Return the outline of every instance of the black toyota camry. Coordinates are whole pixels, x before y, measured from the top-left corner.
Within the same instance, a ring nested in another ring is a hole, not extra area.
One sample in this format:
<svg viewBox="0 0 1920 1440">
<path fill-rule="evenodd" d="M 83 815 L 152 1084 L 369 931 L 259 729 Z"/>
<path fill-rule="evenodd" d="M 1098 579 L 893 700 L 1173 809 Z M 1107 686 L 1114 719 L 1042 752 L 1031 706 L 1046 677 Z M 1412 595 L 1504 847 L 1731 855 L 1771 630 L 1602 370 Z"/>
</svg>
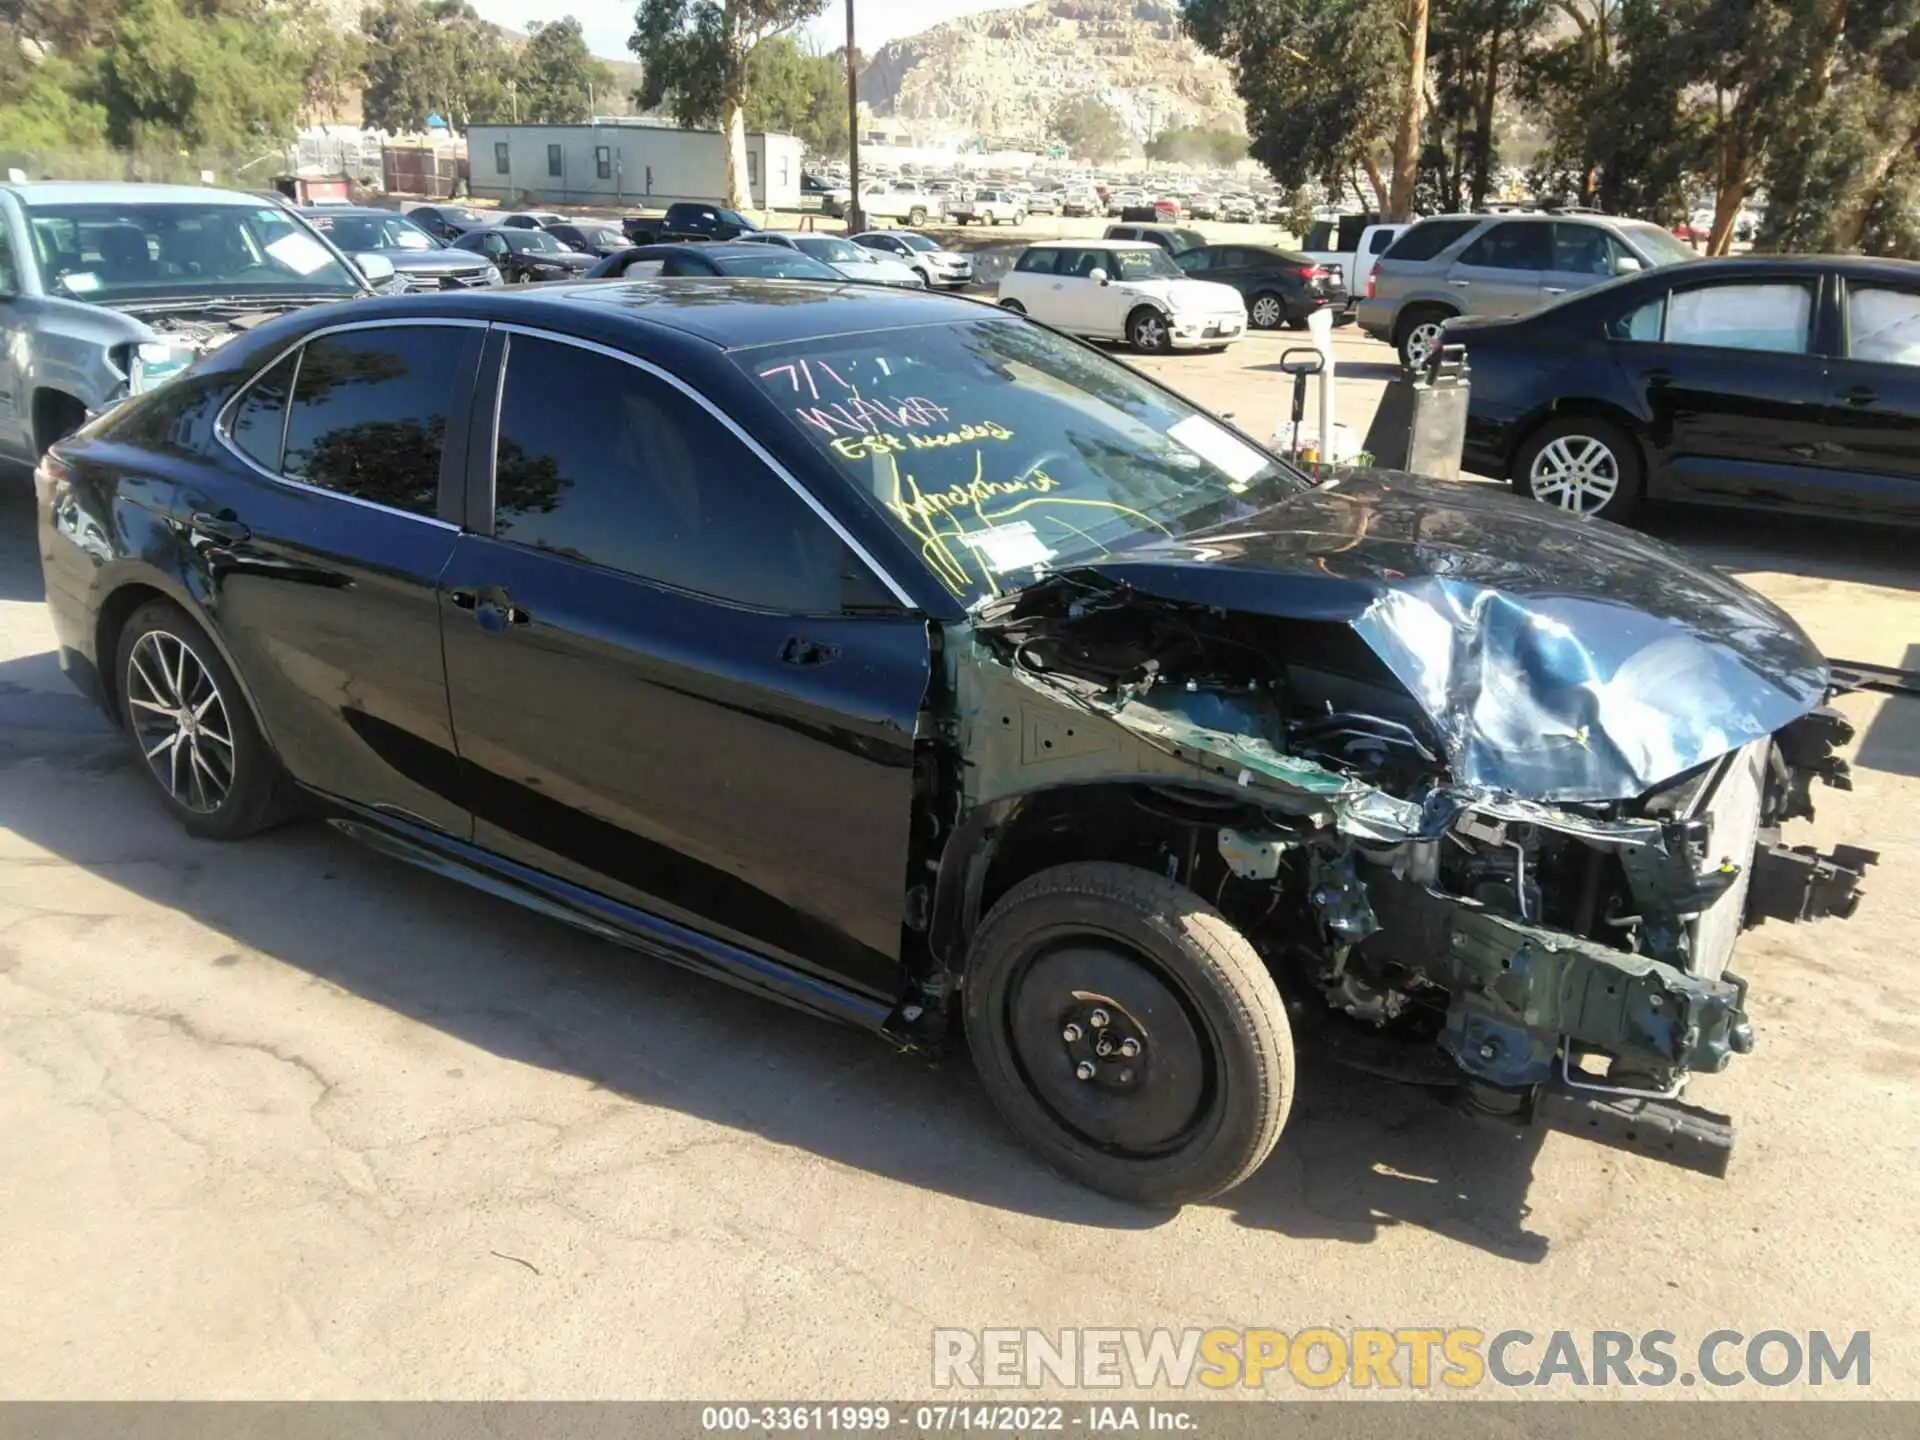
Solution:
<svg viewBox="0 0 1920 1440">
<path fill-rule="evenodd" d="M 309 812 L 392 854 L 774 998 L 926 1048 L 963 1035 L 1001 1112 L 1059 1170 L 1116 1195 L 1162 1204 L 1216 1194 L 1248 1176 L 1274 1145 L 1294 1093 L 1295 1042 L 1455 1091 L 1467 1104 L 1718 1170 L 1731 1143 L 1728 1121 L 1684 1102 L 1683 1085 L 1750 1046 L 1745 984 L 1727 968 L 1743 926 L 1851 911 L 1867 851 L 1786 848 L 1780 826 L 1811 813 L 1810 780 L 1845 781 L 1827 665 L 1796 626 L 1762 598 L 1629 533 L 1468 488 L 1361 471 L 1316 487 L 1253 442 L 1122 364 L 1018 317 L 958 298 L 849 285 L 705 279 L 398 297 L 301 312 L 257 327 L 55 447 L 37 472 L 40 545 L 63 668 L 120 723 L 144 784 L 194 835 L 232 840 Z"/>
</svg>

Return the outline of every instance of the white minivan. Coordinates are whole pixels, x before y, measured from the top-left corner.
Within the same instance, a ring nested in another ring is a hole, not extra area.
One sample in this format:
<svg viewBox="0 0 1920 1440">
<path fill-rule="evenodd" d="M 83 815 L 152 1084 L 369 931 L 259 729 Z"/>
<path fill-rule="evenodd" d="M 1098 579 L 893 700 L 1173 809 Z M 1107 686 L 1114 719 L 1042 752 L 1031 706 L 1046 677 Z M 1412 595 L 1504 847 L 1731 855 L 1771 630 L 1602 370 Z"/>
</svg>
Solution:
<svg viewBox="0 0 1920 1440">
<path fill-rule="evenodd" d="M 1243 296 L 1227 285 L 1188 278 L 1160 245 L 1142 241 L 1103 240 L 1042 242 L 1029 246 L 998 284 L 999 304 L 1066 332 L 1090 338 L 1124 340 L 1142 352 L 1155 353 L 1178 349 L 1220 349 L 1243 336 L 1248 324 Z"/>
</svg>

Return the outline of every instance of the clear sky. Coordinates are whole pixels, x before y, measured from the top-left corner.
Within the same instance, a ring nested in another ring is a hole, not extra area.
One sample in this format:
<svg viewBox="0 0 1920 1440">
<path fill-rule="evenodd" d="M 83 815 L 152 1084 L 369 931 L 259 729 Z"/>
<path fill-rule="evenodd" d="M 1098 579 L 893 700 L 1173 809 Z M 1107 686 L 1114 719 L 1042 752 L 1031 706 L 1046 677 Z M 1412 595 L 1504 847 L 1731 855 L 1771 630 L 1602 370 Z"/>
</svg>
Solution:
<svg viewBox="0 0 1920 1440">
<path fill-rule="evenodd" d="M 570 14 L 580 20 L 590 47 L 597 55 L 619 59 L 631 58 L 625 44 L 632 31 L 637 0 L 475 0 L 476 9 L 487 19 L 523 32 L 529 21 L 561 18 Z M 855 0 L 856 38 L 862 51 L 870 51 L 889 40 L 913 34 L 961 14 L 1020 3 L 1024 0 Z M 805 28 L 804 35 L 826 50 L 841 44 L 845 33 L 845 0 L 829 0 L 822 16 Z"/>
</svg>

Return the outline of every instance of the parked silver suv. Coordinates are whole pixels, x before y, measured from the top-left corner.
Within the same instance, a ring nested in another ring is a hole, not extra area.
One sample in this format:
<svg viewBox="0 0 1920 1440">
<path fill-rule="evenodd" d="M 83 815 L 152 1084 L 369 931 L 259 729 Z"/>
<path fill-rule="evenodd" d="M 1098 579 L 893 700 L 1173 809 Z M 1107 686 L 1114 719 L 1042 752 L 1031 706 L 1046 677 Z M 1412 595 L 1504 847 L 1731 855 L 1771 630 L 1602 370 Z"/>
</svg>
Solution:
<svg viewBox="0 0 1920 1440">
<path fill-rule="evenodd" d="M 1621 275 L 1695 258 L 1695 252 L 1660 227 L 1646 222 L 1592 214 L 1443 215 L 1415 223 L 1379 260 L 1370 275 L 1367 295 L 1358 306 L 1358 323 L 1368 334 L 1396 345 L 1403 363 L 1418 369 L 1431 355 L 1447 319 L 1460 315 L 1505 316 L 1531 313 L 1570 293 Z"/>
<path fill-rule="evenodd" d="M 290 207 L 257 196 L 207 187 L 126 183 L 47 182 L 0 186 L 0 459 L 32 463 L 53 443 L 120 398 L 170 379 L 202 354 L 276 314 L 309 305 L 363 296 L 394 279 L 392 262 L 374 253 L 350 260 Z"/>
</svg>

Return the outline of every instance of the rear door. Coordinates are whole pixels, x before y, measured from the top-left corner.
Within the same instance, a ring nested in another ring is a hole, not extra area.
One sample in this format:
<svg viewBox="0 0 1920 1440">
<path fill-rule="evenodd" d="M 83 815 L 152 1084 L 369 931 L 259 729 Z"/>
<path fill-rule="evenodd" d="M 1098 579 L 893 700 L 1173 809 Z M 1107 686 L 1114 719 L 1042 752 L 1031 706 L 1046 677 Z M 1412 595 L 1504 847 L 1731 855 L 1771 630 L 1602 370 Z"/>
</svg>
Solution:
<svg viewBox="0 0 1920 1440">
<path fill-rule="evenodd" d="M 1488 316 L 1522 315 L 1537 309 L 1541 303 L 1543 279 L 1552 261 L 1552 223 L 1544 220 L 1518 219 L 1493 224 L 1467 246 L 1447 270 L 1445 285 L 1466 314 Z"/>
<path fill-rule="evenodd" d="M 1836 284 L 1837 318 L 1842 332 L 1827 374 L 1831 393 L 1827 412 L 1832 460 L 1847 474 L 1833 482 L 1824 503 L 1869 512 L 1920 513 L 1920 285 L 1865 276 L 1841 278 Z"/>
<path fill-rule="evenodd" d="M 207 578 L 211 614 L 253 693 L 278 752 L 296 778 L 327 793 L 465 837 L 470 825 L 458 788 L 441 648 L 437 585 L 456 545 L 463 513 L 465 438 L 484 328 L 477 323 L 414 320 L 353 325 L 319 334 L 266 369 L 229 407 L 218 427 L 231 458 L 198 492 L 184 495 L 178 519 Z"/>
<path fill-rule="evenodd" d="M 1817 274 L 1781 273 L 1728 282 L 1682 285 L 1642 303 L 1613 322 L 1614 352 L 1649 421 L 1649 435 L 1666 473 L 1653 479 L 1656 494 L 1666 487 L 1695 498 L 1800 504 L 1825 489 L 1832 467 L 1827 423 L 1828 361 L 1814 352 L 1820 283 Z"/>
<path fill-rule="evenodd" d="M 882 998 L 896 995 L 912 790 L 912 734 L 930 670 L 926 628 L 851 550 L 839 531 L 728 421 L 661 370 L 599 347 L 514 329 L 507 333 L 497 424 L 476 423 L 476 487 L 490 499 L 491 524 L 461 537 L 445 576 L 443 618 L 452 712 L 480 844 L 545 873 Z"/>
</svg>

